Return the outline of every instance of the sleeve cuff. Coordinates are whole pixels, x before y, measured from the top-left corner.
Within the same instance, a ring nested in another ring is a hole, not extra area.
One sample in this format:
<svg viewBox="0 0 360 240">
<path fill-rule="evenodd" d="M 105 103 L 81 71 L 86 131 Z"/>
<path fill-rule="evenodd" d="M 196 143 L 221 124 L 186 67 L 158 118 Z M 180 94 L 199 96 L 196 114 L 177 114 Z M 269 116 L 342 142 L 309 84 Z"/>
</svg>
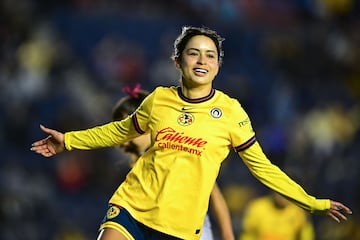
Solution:
<svg viewBox="0 0 360 240">
<path fill-rule="evenodd" d="M 329 210 L 330 208 L 330 200 L 328 199 L 316 199 L 315 205 L 313 209 L 312 208 L 311 213 L 315 214 L 319 213 L 323 213 Z"/>
<path fill-rule="evenodd" d="M 64 141 L 65 149 L 69 151 L 73 150 L 71 146 L 70 141 L 71 138 L 69 136 L 70 133 L 68 132 L 64 134 Z"/>
</svg>

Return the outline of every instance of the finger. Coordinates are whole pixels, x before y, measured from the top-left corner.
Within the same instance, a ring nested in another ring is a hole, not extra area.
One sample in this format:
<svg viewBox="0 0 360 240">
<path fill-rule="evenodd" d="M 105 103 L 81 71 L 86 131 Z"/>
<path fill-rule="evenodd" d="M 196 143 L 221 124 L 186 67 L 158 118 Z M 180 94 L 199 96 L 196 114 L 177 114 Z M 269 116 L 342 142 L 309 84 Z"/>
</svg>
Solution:
<svg viewBox="0 0 360 240">
<path fill-rule="evenodd" d="M 340 223 L 340 220 L 333 214 L 331 213 L 333 212 L 328 212 L 328 214 L 326 214 L 337 222 Z"/>
<path fill-rule="evenodd" d="M 47 138 L 37 141 L 31 144 L 33 145 L 30 146 L 34 147 L 37 146 L 46 145 L 49 138 L 51 138 L 51 136 L 48 136 Z"/>
<path fill-rule="evenodd" d="M 48 148 L 48 147 L 46 143 L 40 143 L 38 144 L 33 144 L 31 148 L 29 149 L 32 151 L 40 151 Z"/>
<path fill-rule="evenodd" d="M 57 154 L 56 153 L 55 149 L 51 147 L 52 148 L 48 148 L 49 153 L 51 153 L 53 155 Z"/>
<path fill-rule="evenodd" d="M 51 153 L 47 152 L 48 153 L 41 153 L 41 155 L 45 157 L 49 157 L 53 156 Z"/>
<path fill-rule="evenodd" d="M 42 147 L 33 147 L 31 150 L 35 152 L 41 154 L 46 153 L 50 152 L 49 151 L 47 147 L 40 146 Z"/>
<path fill-rule="evenodd" d="M 45 152 L 47 153 L 43 153 L 41 154 L 45 157 L 53 157 L 51 156 L 55 155 L 50 152 Z"/>
<path fill-rule="evenodd" d="M 341 210 L 348 214 L 352 214 L 352 213 L 351 209 L 344 205 L 345 204 L 339 203 L 338 204 L 337 209 L 340 210 Z"/>
<path fill-rule="evenodd" d="M 340 218 L 344 220 L 348 220 L 346 219 L 348 218 L 339 211 L 336 211 L 332 214 L 334 215 L 338 218 Z"/>
<path fill-rule="evenodd" d="M 343 204 L 339 202 L 333 201 L 331 201 L 331 206 L 330 208 L 335 210 L 342 211 L 349 214 L 353 214 L 352 213 L 351 209 L 346 206 Z"/>
<path fill-rule="evenodd" d="M 42 150 L 38 152 L 40 154 L 45 157 L 50 157 L 54 155 L 49 149 L 44 149 L 46 150 Z"/>
<path fill-rule="evenodd" d="M 55 131 L 40 124 L 40 127 L 42 131 L 50 135 L 52 135 L 56 132 Z"/>
<path fill-rule="evenodd" d="M 31 147 L 31 149 L 30 150 L 37 153 L 42 155 L 45 156 L 52 156 L 56 154 L 56 152 L 54 148 L 45 144 L 46 145 L 42 145 Z"/>
<path fill-rule="evenodd" d="M 40 146 L 45 144 L 47 142 L 44 140 L 39 140 L 41 141 L 37 141 L 31 144 L 32 147 Z"/>
</svg>

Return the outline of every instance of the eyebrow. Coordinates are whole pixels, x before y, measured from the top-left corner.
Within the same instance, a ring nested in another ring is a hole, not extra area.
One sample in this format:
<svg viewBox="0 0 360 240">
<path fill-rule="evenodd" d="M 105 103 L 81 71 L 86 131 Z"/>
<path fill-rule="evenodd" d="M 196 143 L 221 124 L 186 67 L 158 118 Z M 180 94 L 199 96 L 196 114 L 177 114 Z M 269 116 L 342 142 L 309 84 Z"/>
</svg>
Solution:
<svg viewBox="0 0 360 240">
<path fill-rule="evenodd" d="M 194 50 L 200 52 L 200 49 L 196 48 L 189 48 L 185 50 L 187 51 Z M 214 50 L 206 50 L 206 52 L 210 52 L 216 54 L 216 51 Z"/>
</svg>

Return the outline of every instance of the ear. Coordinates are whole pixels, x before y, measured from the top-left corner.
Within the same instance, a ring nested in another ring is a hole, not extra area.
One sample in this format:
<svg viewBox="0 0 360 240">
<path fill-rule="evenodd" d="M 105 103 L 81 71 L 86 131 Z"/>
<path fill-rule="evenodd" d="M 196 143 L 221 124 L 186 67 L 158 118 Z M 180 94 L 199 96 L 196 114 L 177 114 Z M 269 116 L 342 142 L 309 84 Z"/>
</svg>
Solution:
<svg viewBox="0 0 360 240">
<path fill-rule="evenodd" d="M 179 59 L 175 59 L 175 62 L 174 60 L 176 68 L 181 69 L 181 63 Z"/>
</svg>

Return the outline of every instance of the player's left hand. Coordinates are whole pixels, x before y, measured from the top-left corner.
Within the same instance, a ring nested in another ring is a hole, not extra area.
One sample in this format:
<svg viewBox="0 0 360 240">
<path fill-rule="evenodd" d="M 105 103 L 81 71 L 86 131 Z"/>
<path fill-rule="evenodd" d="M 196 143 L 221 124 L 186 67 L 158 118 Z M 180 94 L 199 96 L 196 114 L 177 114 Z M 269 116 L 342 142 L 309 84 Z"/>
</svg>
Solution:
<svg viewBox="0 0 360 240">
<path fill-rule="evenodd" d="M 342 220 L 347 220 L 347 217 L 344 215 L 347 214 L 352 214 L 352 211 L 348 207 L 343 204 L 342 203 L 331 200 L 330 201 L 330 208 L 326 214 L 328 216 L 334 220 L 338 222 L 339 222 Z"/>
</svg>

